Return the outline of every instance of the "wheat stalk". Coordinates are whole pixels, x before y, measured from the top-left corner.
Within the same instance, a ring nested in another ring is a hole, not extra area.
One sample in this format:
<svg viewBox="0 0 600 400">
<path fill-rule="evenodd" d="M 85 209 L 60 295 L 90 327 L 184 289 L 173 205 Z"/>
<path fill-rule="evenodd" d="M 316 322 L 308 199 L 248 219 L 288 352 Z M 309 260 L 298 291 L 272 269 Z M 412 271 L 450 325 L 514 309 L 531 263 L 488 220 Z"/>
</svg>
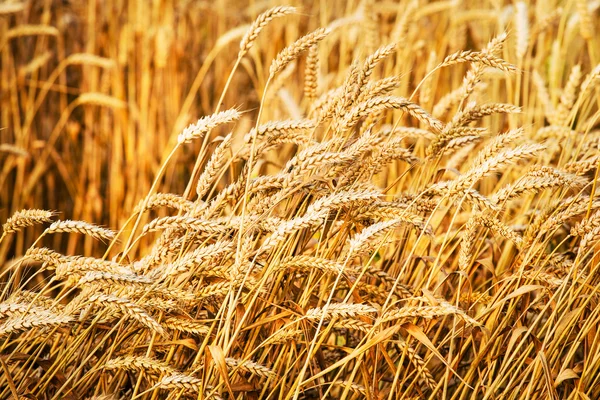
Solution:
<svg viewBox="0 0 600 400">
<path fill-rule="evenodd" d="M 240 49 L 238 55 L 238 59 L 242 58 L 252 46 L 256 40 L 260 32 L 274 19 L 296 12 L 296 8 L 287 6 L 277 6 L 279 7 L 274 7 L 259 15 L 257 19 L 252 24 L 240 42 Z"/>
<path fill-rule="evenodd" d="M 119 297 L 113 295 L 95 294 L 89 298 L 89 303 L 95 303 L 102 306 L 119 310 L 123 315 L 128 316 L 136 320 L 154 332 L 164 337 L 166 334 L 163 327 L 151 316 L 142 308 L 128 299 Z"/>
<path fill-rule="evenodd" d="M 5 234 L 17 232 L 24 228 L 43 223 L 51 222 L 53 217 L 57 214 L 53 212 L 44 210 L 32 209 L 28 209 L 24 210 L 18 211 L 9 218 L 6 221 L 3 225 L 3 235 Z"/>
<path fill-rule="evenodd" d="M 303 52 L 309 49 L 324 39 L 330 32 L 330 30 L 326 28 L 320 28 L 302 37 L 281 51 L 271 65 L 269 71 L 271 78 L 286 67 L 288 63 L 295 59 Z"/>
<path fill-rule="evenodd" d="M 178 144 L 188 143 L 194 140 L 200 139 L 217 126 L 233 122 L 239 119 L 241 115 L 239 111 L 235 109 L 230 109 L 225 111 L 219 112 L 212 115 L 206 116 L 200 119 L 195 123 L 188 126 L 178 135 Z"/>
<path fill-rule="evenodd" d="M 65 221 L 57 221 L 53 223 L 45 230 L 44 234 L 61 233 L 80 233 L 94 238 L 98 240 L 105 240 L 110 241 L 115 238 L 115 232 L 109 229 L 103 228 L 93 224 L 82 221 L 63 220 Z"/>
</svg>

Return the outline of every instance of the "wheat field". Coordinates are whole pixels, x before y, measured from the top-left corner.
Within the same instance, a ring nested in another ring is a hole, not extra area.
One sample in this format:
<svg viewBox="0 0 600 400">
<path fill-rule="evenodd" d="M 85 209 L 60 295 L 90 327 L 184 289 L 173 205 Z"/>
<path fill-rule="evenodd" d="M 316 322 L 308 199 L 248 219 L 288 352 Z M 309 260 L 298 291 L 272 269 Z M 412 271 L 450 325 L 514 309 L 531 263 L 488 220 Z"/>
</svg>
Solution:
<svg viewBox="0 0 600 400">
<path fill-rule="evenodd" d="M 597 187 L 600 159 L 600 1 L 406 0 L 259 1 L 7 0 L 0 3 L 0 298 L 0 399 L 465 399 L 600 399 L 600 195 Z"/>
</svg>

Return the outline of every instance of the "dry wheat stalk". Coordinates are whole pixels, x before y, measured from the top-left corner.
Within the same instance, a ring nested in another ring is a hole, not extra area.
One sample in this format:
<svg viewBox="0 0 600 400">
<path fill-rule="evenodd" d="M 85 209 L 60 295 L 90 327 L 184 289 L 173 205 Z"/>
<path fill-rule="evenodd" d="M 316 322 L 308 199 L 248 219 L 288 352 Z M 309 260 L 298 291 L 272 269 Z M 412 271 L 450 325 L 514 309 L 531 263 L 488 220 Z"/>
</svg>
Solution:
<svg viewBox="0 0 600 400">
<path fill-rule="evenodd" d="M 597 155 L 583 160 L 567 163 L 565 166 L 565 170 L 569 172 L 573 173 L 577 175 L 583 175 L 592 170 L 598 167 L 600 159 L 600 156 Z"/>
<path fill-rule="evenodd" d="M 260 33 L 269 22 L 276 18 L 278 18 L 295 12 L 297 8 L 286 6 L 278 6 L 270 9 L 259 15 L 257 19 L 252 24 L 240 42 L 240 49 L 238 55 L 238 59 L 242 58 L 252 46 Z"/>
<path fill-rule="evenodd" d="M 91 271 L 96 272 L 103 272 L 121 274 L 133 273 L 130 269 L 115 262 L 107 260 L 98 259 L 91 257 L 67 257 L 60 262 L 56 267 L 56 277 L 60 279 L 68 277 L 73 274 L 80 275 Z"/>
<path fill-rule="evenodd" d="M 197 298 L 203 299 L 215 296 L 224 296 L 230 291 L 232 287 L 232 283 L 228 281 L 221 282 L 215 283 L 204 287 L 196 292 Z M 237 281 L 233 283 L 238 283 Z"/>
<path fill-rule="evenodd" d="M 45 230 L 44 234 L 59 233 L 63 232 L 66 233 L 71 233 L 73 232 L 83 234 L 94 238 L 98 240 L 105 240 L 109 241 L 115 238 L 115 232 L 109 229 L 103 228 L 93 224 L 82 221 L 63 220 L 65 221 L 57 221 L 53 223 Z"/>
<path fill-rule="evenodd" d="M 13 301 L 5 302 L 0 303 L 0 318 L 13 317 L 21 317 L 27 314 L 38 314 L 43 316 L 49 312 L 49 310 L 45 308 L 34 306 L 25 302 L 20 302 L 18 298 L 17 301 Z"/>
<path fill-rule="evenodd" d="M 165 327 L 174 330 L 201 335 L 207 335 L 210 331 L 210 327 L 206 325 L 199 321 L 194 320 L 185 318 L 173 317 L 167 317 L 161 324 Z"/>
<path fill-rule="evenodd" d="M 383 60 L 393 53 L 396 49 L 396 44 L 394 43 L 382 47 L 372 54 L 368 56 L 363 65 L 358 71 L 356 78 L 352 86 L 354 92 L 348 94 L 349 101 L 340 104 L 345 108 L 351 106 L 361 95 L 366 87 L 370 77 L 372 74 L 376 66 Z"/>
<path fill-rule="evenodd" d="M 77 99 L 78 104 L 87 104 L 105 107 L 117 109 L 122 109 L 127 108 L 127 103 L 123 100 L 102 93 L 94 92 L 90 92 L 86 93 L 82 93 Z"/>
<path fill-rule="evenodd" d="M 325 273 L 338 274 L 343 270 L 343 266 L 337 262 L 319 257 L 304 255 L 299 255 L 288 258 L 281 261 L 276 265 L 276 271 L 282 270 L 293 269 L 307 271 L 319 270 Z"/>
<path fill-rule="evenodd" d="M 542 150 L 545 146 L 538 144 L 525 144 L 513 149 L 506 150 L 498 153 L 486 159 L 478 165 L 475 165 L 458 179 L 450 183 L 449 188 L 450 191 L 457 190 L 463 190 L 471 187 L 478 181 L 484 177 L 500 169 L 515 163 L 524 158 L 532 157 Z"/>
<path fill-rule="evenodd" d="M 557 204 L 559 205 L 554 204 L 538 215 L 533 222 L 528 226 L 524 237 L 528 243 L 535 239 L 541 233 L 543 234 L 554 233 L 557 228 L 570 219 L 587 212 L 590 210 L 594 211 L 600 207 L 600 199 L 594 198 L 591 202 L 589 196 L 576 196 L 578 197 L 564 199 Z"/>
<path fill-rule="evenodd" d="M 202 219 L 185 216 L 171 216 L 169 217 L 164 217 L 155 219 L 143 227 L 142 235 L 155 231 L 171 229 L 180 230 L 187 230 L 199 232 L 200 231 L 208 233 L 222 233 L 230 228 L 222 224 L 206 219 Z"/>
<path fill-rule="evenodd" d="M 305 317 L 309 319 L 319 319 L 323 318 L 329 320 L 338 317 L 342 317 L 346 318 L 351 317 L 355 317 L 361 315 L 368 315 L 377 312 L 377 309 L 371 306 L 364 304 L 331 303 L 324 306 L 310 309 L 305 313 Z"/>
<path fill-rule="evenodd" d="M 420 357 L 416 351 L 403 340 L 398 340 L 396 343 L 400 352 L 406 352 L 407 355 L 411 363 L 416 367 L 419 374 L 423 377 L 425 382 L 429 388 L 433 390 L 437 385 L 437 380 L 433 376 L 427 367 L 425 361 Z"/>
<path fill-rule="evenodd" d="M 518 1 L 515 6 L 516 10 L 515 15 L 516 39 L 516 54 L 518 59 L 521 60 L 523 59 L 527 52 L 529 41 L 529 28 L 528 7 L 526 2 L 522 1 Z"/>
<path fill-rule="evenodd" d="M 178 137 L 178 144 L 188 143 L 194 140 L 199 139 L 216 127 L 220 125 L 230 123 L 239 119 L 241 115 L 239 111 L 235 109 L 231 109 L 200 118 L 197 122 L 186 127 Z"/>
<path fill-rule="evenodd" d="M 598 82 L 600 82 L 600 64 L 598 64 L 593 70 L 589 72 L 581 85 L 580 98 L 585 100 L 590 93 L 595 87 Z"/>
<path fill-rule="evenodd" d="M 464 136 L 451 139 L 448 143 L 444 149 L 444 152 L 450 154 L 455 153 L 455 155 L 459 153 L 461 149 L 469 148 L 473 146 L 478 142 L 482 140 L 482 137 L 475 135 L 467 135 L 469 136 Z"/>
<path fill-rule="evenodd" d="M 86 400 L 122 400 L 124 399 L 117 394 L 100 394 L 102 395 L 97 395 L 90 397 L 86 397 Z"/>
<path fill-rule="evenodd" d="M 553 118 L 554 107 L 550 100 L 551 98 L 549 94 L 544 80 L 537 70 L 532 73 L 533 82 L 536 88 L 537 99 L 543 107 L 544 113 L 546 117 L 550 120 Z"/>
<path fill-rule="evenodd" d="M 232 143 L 232 133 L 229 133 L 217 147 L 212 154 L 212 155 L 199 178 L 196 187 L 196 192 L 198 196 L 198 199 L 202 198 L 208 191 L 217 178 L 220 171 L 225 165 L 227 161 L 227 154 L 230 150 Z"/>
<path fill-rule="evenodd" d="M 224 359 L 226 363 L 229 368 L 244 371 L 260 377 L 264 377 L 270 379 L 277 379 L 277 374 L 269 368 L 254 362 L 247 360 L 240 360 L 233 358 L 228 357 Z"/>
<path fill-rule="evenodd" d="M 518 249 L 522 248 L 523 243 L 523 239 L 513 230 L 508 226 L 504 224 L 496 218 L 487 215 L 481 214 L 476 217 L 476 222 L 490 229 L 496 233 L 510 240 L 515 244 Z"/>
<path fill-rule="evenodd" d="M 343 131 L 348 129 L 355 125 L 362 118 L 378 111 L 390 109 L 402 109 L 428 126 L 440 132 L 442 128 L 442 123 L 430 115 L 419 106 L 401 97 L 391 96 L 378 96 L 365 101 L 355 106 L 347 112 L 339 124 L 339 129 Z"/>
<path fill-rule="evenodd" d="M 577 11 L 579 15 L 580 28 L 581 36 L 586 40 L 592 40 L 594 37 L 594 22 L 593 17 L 588 7 L 588 1 L 584 0 L 576 0 Z"/>
<path fill-rule="evenodd" d="M 571 232 L 571 234 L 575 233 L 576 234 L 582 236 L 579 251 L 581 254 L 585 254 L 590 248 L 593 243 L 597 242 L 600 238 L 600 211 L 597 211 L 590 216 L 579 223 Z"/>
<path fill-rule="evenodd" d="M 428 79 L 423 82 L 419 94 L 419 103 L 426 107 L 430 104 L 432 97 L 432 91 L 433 79 Z M 427 62 L 425 71 L 430 71 L 434 70 L 435 66 L 436 66 L 437 54 L 433 49 L 429 54 Z"/>
<path fill-rule="evenodd" d="M 479 323 L 470 317 L 462 310 L 455 306 L 446 303 L 441 305 L 431 306 L 408 306 L 388 311 L 381 316 L 379 323 L 394 321 L 407 318 L 421 318 L 430 319 L 442 316 L 450 315 L 454 315 L 473 325 L 479 325 Z"/>
<path fill-rule="evenodd" d="M 176 275 L 180 273 L 192 270 L 193 272 L 198 273 L 206 269 L 215 267 L 213 264 L 216 260 L 233 249 L 233 245 L 231 241 L 226 240 L 222 240 L 211 244 L 205 245 L 187 253 L 167 268 L 164 272 L 166 276 Z"/>
<path fill-rule="evenodd" d="M 311 103 L 308 115 L 314 120 L 321 122 L 332 117 L 335 106 L 340 97 L 343 93 L 344 87 L 341 86 L 336 88 L 328 90 L 317 98 Z"/>
<path fill-rule="evenodd" d="M 444 148 L 449 148 L 456 147 L 456 141 L 451 147 L 449 143 L 454 140 L 464 138 L 478 138 L 486 133 L 487 129 L 478 127 L 458 126 L 448 125 L 429 145 L 425 153 L 430 157 L 434 157 L 440 154 Z"/>
<path fill-rule="evenodd" d="M 73 317 L 66 315 L 60 315 L 49 311 L 41 312 L 29 313 L 21 316 L 11 317 L 4 321 L 4 322 L 0 327 L 0 336 L 8 335 L 15 332 L 34 329 L 35 328 L 41 328 L 69 323 L 73 321 Z"/>
<path fill-rule="evenodd" d="M 556 287 L 560 286 L 564 284 L 564 279 L 557 278 L 557 277 L 551 274 L 540 271 L 536 271 L 530 270 L 532 271 L 526 271 L 520 276 L 523 278 L 538 281 L 545 283 L 551 287 Z M 519 279 L 519 275 L 515 275 L 514 278 Z"/>
<path fill-rule="evenodd" d="M 112 295 L 100 294 L 96 294 L 89 297 L 89 302 L 98 304 L 110 309 L 111 308 L 119 310 L 124 315 L 133 318 L 152 331 L 164 337 L 167 335 L 164 329 L 159 323 L 142 308 L 127 298 L 123 298 Z"/>
<path fill-rule="evenodd" d="M 474 246 L 474 242 L 476 234 L 477 222 L 476 217 L 474 216 L 469 219 L 465 225 L 462 233 L 461 242 L 459 253 L 458 262 L 460 270 L 465 271 L 467 270 L 472 258 L 472 254 Z"/>
<path fill-rule="evenodd" d="M 177 371 L 166 363 L 152 358 L 141 356 L 125 356 L 108 360 L 103 366 L 104 369 L 110 370 L 114 370 L 118 369 L 123 370 L 144 371 L 143 372 L 158 376 L 163 375 L 171 375 L 176 373 Z"/>
<path fill-rule="evenodd" d="M 518 69 L 513 65 L 487 52 L 475 52 L 467 50 L 468 51 L 459 51 L 446 57 L 438 67 L 438 68 L 450 66 L 458 63 L 469 62 L 477 63 L 499 69 L 505 72 L 514 72 Z"/>
<path fill-rule="evenodd" d="M 4 4 L 0 4 L 0 15 L 6 15 L 20 12 L 21 11 L 25 8 L 25 4 L 23 3 L 2 3 Z"/>
<path fill-rule="evenodd" d="M 492 200 L 497 203 L 507 201 L 526 193 L 536 193 L 546 188 L 561 187 L 568 187 L 579 188 L 587 185 L 587 180 L 551 167 L 542 166 L 534 168 L 525 175 L 518 181 L 504 187 L 498 191 L 492 196 Z"/>
<path fill-rule="evenodd" d="M 367 83 L 356 100 L 356 104 L 361 103 L 371 98 L 386 95 L 395 89 L 400 86 L 400 79 L 394 76 L 392 77 L 388 77 L 372 82 Z"/>
<path fill-rule="evenodd" d="M 169 193 L 157 193 L 150 196 L 147 200 L 143 200 L 135 207 L 134 212 L 145 212 L 145 211 L 162 207 L 167 207 L 186 212 L 191 210 L 193 203 L 190 201 L 182 197 L 175 194 Z"/>
<path fill-rule="evenodd" d="M 365 253 L 370 252 L 373 248 L 378 246 L 381 243 L 372 243 L 374 242 L 378 242 L 388 234 L 388 232 L 403 222 L 399 219 L 391 219 L 393 220 L 384 221 L 376 223 L 362 230 L 360 233 L 349 239 L 349 247 L 347 255 L 349 258 L 354 257 L 359 257 L 365 255 Z"/>
<path fill-rule="evenodd" d="M 280 52 L 272 63 L 269 71 L 270 73 L 270 77 L 272 77 L 286 67 L 288 63 L 295 59 L 303 52 L 309 49 L 324 39 L 330 32 L 330 30 L 326 28 L 320 28 L 302 37 Z"/>
<path fill-rule="evenodd" d="M 34 292 L 26 290 L 22 290 L 17 293 L 13 296 L 15 302 L 22 302 L 26 304 L 33 304 L 34 306 L 38 306 L 44 309 L 59 313 L 63 310 L 63 306 L 54 299 L 50 297 Z"/>
<path fill-rule="evenodd" d="M 15 212 L 10 218 L 9 217 L 3 225 L 3 234 L 12 233 L 19 231 L 23 228 L 44 223 L 51 222 L 56 213 L 50 211 L 34 209 L 26 209 Z"/>
<path fill-rule="evenodd" d="M 9 30 L 5 33 L 6 40 L 20 37 L 25 36 L 42 36 L 46 35 L 51 36 L 59 36 L 60 33 L 58 29 L 52 26 L 44 25 L 33 25 L 21 24 Z"/>
<path fill-rule="evenodd" d="M 147 285 L 153 283 L 153 280 L 147 277 L 134 274 L 122 274 L 100 271 L 89 271 L 82 277 L 77 282 L 78 285 L 93 284 L 97 284 L 104 286 L 116 284 L 117 285 Z"/>
<path fill-rule="evenodd" d="M 480 151 L 478 153 L 470 165 L 478 165 L 489 159 L 498 153 L 502 149 L 507 145 L 515 141 L 523 135 L 523 128 L 517 128 L 501 134 L 497 136 Z"/>
<path fill-rule="evenodd" d="M 357 394 L 364 396 L 367 396 L 367 391 L 365 387 L 364 386 L 351 381 L 346 381 L 339 380 L 332 382 L 331 385 L 340 386 L 347 388 L 354 393 Z"/>
<path fill-rule="evenodd" d="M 493 298 L 490 294 L 477 291 L 467 293 L 462 293 L 460 297 L 460 302 L 465 303 L 478 303 L 486 305 L 490 303 Z"/>
<path fill-rule="evenodd" d="M 30 260 L 47 263 L 47 268 L 51 269 L 55 268 L 62 263 L 70 259 L 69 258 L 61 254 L 47 248 L 40 248 L 34 247 L 27 250 L 24 256 L 25 259 Z"/>
<path fill-rule="evenodd" d="M 536 140 L 552 138 L 565 138 L 572 137 L 578 134 L 577 132 L 572 130 L 570 127 L 564 126 L 551 125 L 541 128 L 537 131 L 535 136 Z M 557 122 L 556 118 L 557 114 L 553 110 L 552 117 L 553 121 Z"/>
<path fill-rule="evenodd" d="M 244 140 L 246 143 L 250 143 L 256 138 L 261 138 L 266 136 L 266 140 L 272 140 L 280 135 L 284 135 L 296 132 L 301 133 L 314 129 L 316 125 L 314 121 L 307 119 L 302 119 L 296 120 L 290 119 L 292 120 L 276 121 L 271 121 L 258 127 L 258 129 L 253 128 L 249 133 L 244 136 Z"/>
<path fill-rule="evenodd" d="M 571 70 L 567 83 L 561 95 L 559 103 L 552 118 L 553 124 L 559 126 L 566 126 L 570 125 L 569 115 L 577 98 L 576 93 L 582 78 L 581 67 L 580 65 L 575 65 Z"/>
<path fill-rule="evenodd" d="M 157 383 L 157 387 L 165 389 L 182 389 L 186 391 L 191 391 L 199 394 L 202 383 L 200 379 L 187 375 L 180 373 L 174 373 L 164 377 Z"/>
<path fill-rule="evenodd" d="M 308 51 L 306 62 L 305 70 L 304 85 L 304 96 L 307 102 L 311 104 L 314 100 L 316 98 L 318 86 L 319 59 L 318 54 L 318 45 L 313 45 Z"/>
<path fill-rule="evenodd" d="M 281 344 L 294 340 L 301 338 L 304 332 L 302 330 L 296 329 L 286 328 L 288 329 L 283 329 L 279 330 L 274 333 L 265 341 L 265 345 L 270 344 L 272 345 Z"/>
<path fill-rule="evenodd" d="M 509 114 L 522 112 L 521 108 L 512 104 L 490 103 L 491 104 L 477 105 L 473 104 L 472 106 L 468 107 L 463 111 L 456 114 L 451 123 L 454 126 L 463 126 L 469 123 L 490 115 L 498 113 L 505 113 Z"/>
<path fill-rule="evenodd" d="M 76 53 L 72 54 L 66 58 L 65 63 L 72 65 L 84 65 L 95 66 L 101 68 L 107 69 L 111 69 L 115 67 L 115 61 L 112 59 L 99 56 L 94 54 L 88 53 Z"/>
<path fill-rule="evenodd" d="M 334 323 L 334 328 L 339 329 L 350 329 L 367 333 L 373 329 L 373 325 L 360 320 L 349 318 L 339 319 Z"/>
</svg>

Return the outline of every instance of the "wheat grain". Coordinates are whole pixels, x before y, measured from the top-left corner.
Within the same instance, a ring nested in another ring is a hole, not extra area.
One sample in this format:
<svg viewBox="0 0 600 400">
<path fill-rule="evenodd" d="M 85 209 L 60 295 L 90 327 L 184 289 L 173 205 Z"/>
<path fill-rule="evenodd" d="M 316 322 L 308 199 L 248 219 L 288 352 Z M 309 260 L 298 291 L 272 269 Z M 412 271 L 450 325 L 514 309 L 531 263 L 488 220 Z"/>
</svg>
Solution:
<svg viewBox="0 0 600 400">
<path fill-rule="evenodd" d="M 0 327 L 0 336 L 8 335 L 15 332 L 58 325 L 72 323 L 73 318 L 67 315 L 60 315 L 49 312 L 37 312 L 35 313 L 31 313 L 21 316 L 12 317 L 4 321 L 4 322 Z"/>
<path fill-rule="evenodd" d="M 458 63 L 469 62 L 477 63 L 499 69 L 505 72 L 514 72 L 517 70 L 515 66 L 501 59 L 496 57 L 489 53 L 483 52 L 463 51 L 459 51 L 446 57 L 438 67 L 438 68 L 450 66 Z"/>
<path fill-rule="evenodd" d="M 111 108 L 118 109 L 122 109 L 127 107 L 127 103 L 124 101 L 113 96 L 110 96 L 102 93 L 96 92 L 89 92 L 87 93 L 83 93 L 77 98 L 78 104 L 88 104 Z"/>
<path fill-rule="evenodd" d="M 569 172 L 573 173 L 577 175 L 583 175 L 590 171 L 598 166 L 600 160 L 600 156 L 595 156 L 582 160 L 565 164 L 565 170 Z"/>
<path fill-rule="evenodd" d="M 92 284 L 96 283 L 103 286 L 112 284 L 123 285 L 147 285 L 153 283 L 153 280 L 147 277 L 133 274 L 119 274 L 101 271 L 90 271 L 80 278 L 77 284 L 80 285 Z"/>
<path fill-rule="evenodd" d="M 227 161 L 226 157 L 232 144 L 232 133 L 228 134 L 214 151 L 202 174 L 199 178 L 196 187 L 196 192 L 199 199 L 207 193 L 211 186 L 217 178 L 220 171 L 223 168 Z"/>
<path fill-rule="evenodd" d="M 89 303 L 96 303 L 103 306 L 119 310 L 123 315 L 128 316 L 136 320 L 154 332 L 164 337 L 166 334 L 163 327 L 151 316 L 142 308 L 128 299 L 119 297 L 113 295 L 95 294 L 89 298 Z"/>
<path fill-rule="evenodd" d="M 94 238 L 98 240 L 105 240 L 109 241 L 115 238 L 115 232 L 111 230 L 89 223 L 82 221 L 63 220 L 65 221 L 57 221 L 51 224 L 45 231 L 46 234 L 57 233 L 71 233 L 73 232 L 83 234 Z"/>
<path fill-rule="evenodd" d="M 202 381 L 200 379 L 187 375 L 180 373 L 174 373 L 164 377 L 157 383 L 157 387 L 165 389 L 182 389 L 188 391 L 192 391 L 196 393 L 200 392 L 200 389 L 202 385 Z"/>
<path fill-rule="evenodd" d="M 252 374 L 260 377 L 264 377 L 269 379 L 273 379 L 277 378 L 277 374 L 271 370 L 271 369 L 257 363 L 247 360 L 240 360 L 233 358 L 227 357 L 229 358 L 225 358 L 225 362 L 230 368 L 248 372 Z"/>
<path fill-rule="evenodd" d="M 210 331 L 210 327 L 206 325 L 199 321 L 194 320 L 175 317 L 167 317 L 161 324 L 165 327 L 174 330 L 201 335 L 207 335 Z"/>
<path fill-rule="evenodd" d="M 105 69 L 111 69 L 115 67 L 115 62 L 114 60 L 89 53 L 75 53 L 66 58 L 65 63 L 72 65 L 85 65 L 94 66 Z"/>
<path fill-rule="evenodd" d="M 340 122 L 339 129 L 343 131 L 352 127 L 362 118 L 378 111 L 390 109 L 403 109 L 415 118 L 436 130 L 441 131 L 442 127 L 442 123 L 434 118 L 419 106 L 401 97 L 389 96 L 377 96 L 357 105 L 347 112 L 343 120 Z"/>
<path fill-rule="evenodd" d="M 152 358 L 140 356 L 126 356 L 114 358 L 108 361 L 103 365 L 103 369 L 112 370 L 118 369 L 127 370 L 141 371 L 155 375 L 171 375 L 176 373 L 176 370 L 167 364 L 158 360 Z"/>
<path fill-rule="evenodd" d="M 338 263 L 338 262 L 318 257 L 301 255 L 288 258 L 283 260 L 277 265 L 276 270 L 296 269 L 308 271 L 319 270 L 325 273 L 337 274 L 343 271 L 343 266 Z"/>
<path fill-rule="evenodd" d="M 594 36 L 594 24 L 592 15 L 588 7 L 588 2 L 585 0 L 576 0 L 577 11 L 579 15 L 579 20 L 581 36 L 586 40 L 592 40 Z"/>
<path fill-rule="evenodd" d="M 4 4 L 0 4 L 0 15 L 7 15 L 17 13 L 21 11 L 25 8 L 25 4 L 23 3 L 2 3 Z"/>
<path fill-rule="evenodd" d="M 527 4 L 523 1 L 518 1 L 515 6 L 516 10 L 515 15 L 516 39 L 516 54 L 519 60 L 522 60 L 526 54 L 528 48 L 529 40 L 529 27 L 528 8 Z"/>
<path fill-rule="evenodd" d="M 324 306 L 310 309 L 306 312 L 305 317 L 309 319 L 319 319 L 323 318 L 329 320 L 338 317 L 342 317 L 346 318 L 351 317 L 355 317 L 361 315 L 368 315 L 377 312 L 377 309 L 371 306 L 364 304 L 331 303 Z"/>
<path fill-rule="evenodd" d="M 217 126 L 233 122 L 239 119 L 241 115 L 239 111 L 235 109 L 231 109 L 207 116 L 200 119 L 195 123 L 188 126 L 178 135 L 178 144 L 187 143 L 202 138 L 209 132 Z"/>
<path fill-rule="evenodd" d="M 565 126 L 569 125 L 569 114 L 576 100 L 576 93 L 582 78 L 581 69 L 580 65 L 575 65 L 572 69 L 565 87 L 561 95 L 560 100 L 553 117 L 553 124 L 560 126 Z"/>
<path fill-rule="evenodd" d="M 319 59 L 318 54 L 318 45 L 313 45 L 308 51 L 305 70 L 304 85 L 304 96 L 309 104 L 313 102 L 316 97 L 318 86 Z"/>
<path fill-rule="evenodd" d="M 437 380 L 433 376 L 427 367 L 425 362 L 417 353 L 414 349 L 407 344 L 404 340 L 396 341 L 399 350 L 406 353 L 409 359 L 417 369 L 420 375 L 422 375 L 428 387 L 433 390 L 437 385 Z"/>
<path fill-rule="evenodd" d="M 193 203 L 190 201 L 180 196 L 170 193 L 156 193 L 149 197 L 147 200 L 143 200 L 135 207 L 134 212 L 143 212 L 154 209 L 162 207 L 167 207 L 186 212 L 191 210 Z"/>
<path fill-rule="evenodd" d="M 307 50 L 321 41 L 330 33 L 330 30 L 326 28 L 320 28 L 302 37 L 284 49 L 278 54 L 276 59 L 272 63 L 269 72 L 271 77 L 272 77 L 286 67 L 288 63 L 289 63 L 296 58 L 303 52 Z"/>
<path fill-rule="evenodd" d="M 43 223 L 51 222 L 53 217 L 57 214 L 53 212 L 44 210 L 32 209 L 25 209 L 27 210 L 16 211 L 3 225 L 3 233 L 12 233 L 17 232 L 24 228 Z"/>
<path fill-rule="evenodd" d="M 5 34 L 6 39 L 12 39 L 24 36 L 59 36 L 60 33 L 58 29 L 52 26 L 44 25 L 32 25 L 22 24 L 8 30 Z"/>
<path fill-rule="evenodd" d="M 185 216 L 173 216 L 171 217 L 164 217 L 155 219 L 143 227 L 142 231 L 142 235 L 155 231 L 171 229 L 178 230 L 189 230 L 198 232 L 201 231 L 209 233 L 221 233 L 229 229 L 227 226 L 210 220 L 196 218 Z"/>
<path fill-rule="evenodd" d="M 364 396 L 367 396 L 367 392 L 366 388 L 362 385 L 358 384 L 354 382 L 348 381 L 337 380 L 337 381 L 332 382 L 331 385 L 341 386 L 347 388 L 354 393 Z"/>
<path fill-rule="evenodd" d="M 274 7 L 259 15 L 257 19 L 252 24 L 240 42 L 240 49 L 238 55 L 238 59 L 242 58 L 252 46 L 257 38 L 259 33 L 274 19 L 296 12 L 296 8 L 287 6 L 277 6 L 279 7 Z"/>
</svg>

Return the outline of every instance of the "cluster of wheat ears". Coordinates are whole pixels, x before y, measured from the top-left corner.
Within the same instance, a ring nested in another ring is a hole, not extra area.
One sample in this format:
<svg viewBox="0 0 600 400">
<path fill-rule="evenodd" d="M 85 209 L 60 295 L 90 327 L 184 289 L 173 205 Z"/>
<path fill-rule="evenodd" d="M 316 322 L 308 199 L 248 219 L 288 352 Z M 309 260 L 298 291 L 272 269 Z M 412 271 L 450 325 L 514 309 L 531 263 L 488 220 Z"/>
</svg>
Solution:
<svg viewBox="0 0 600 400">
<path fill-rule="evenodd" d="M 73 399 L 165 398 L 374 399 L 600 399 L 600 257 L 600 199 L 596 186 L 600 156 L 600 68 L 594 23 L 599 3 L 572 2 L 532 21 L 533 6 L 521 1 L 513 6 L 509 34 L 498 32 L 481 49 L 444 49 L 446 56 L 429 52 L 419 80 L 408 84 L 405 76 L 385 74 L 403 60 L 395 54 L 405 48 L 410 25 L 422 9 L 412 0 L 396 20 L 390 44 L 379 38 L 373 2 L 366 1 L 354 13 L 308 33 L 277 53 L 265 73 L 257 110 L 223 107 L 225 96 L 247 58 L 266 28 L 303 18 L 294 7 L 278 6 L 264 12 L 242 32 L 238 54 L 215 110 L 182 130 L 156 174 L 150 190 L 118 232 L 84 221 L 60 219 L 57 212 L 26 208 L 13 214 L 3 225 L 1 243 L 45 223 L 45 231 L 20 255 L 2 267 L 0 314 L 0 398 Z M 364 54 L 335 76 L 323 77 L 320 63 L 327 59 L 344 29 L 359 22 L 367 33 L 360 40 Z M 577 64 L 565 69 L 556 53 L 547 65 L 532 62 L 540 46 L 551 46 L 556 28 L 578 37 Z M 106 244 L 104 257 L 67 255 L 44 246 L 50 236 L 63 234 L 87 236 Z M 184 193 L 158 191 L 175 156 L 185 151 L 199 154 Z M 97 94 L 78 99 L 79 103 L 107 105 L 117 99 Z M 39 33 L 40 26 L 22 26 L 12 30 L 12 37 Z M 489 98 L 506 90 L 519 106 Z M 300 102 L 293 103 L 285 85 L 300 87 Z M 444 11 L 454 1 L 429 4 L 430 13 Z M 243 133 L 234 128 L 251 115 L 253 123 Z M 275 114 L 274 107 L 287 117 L 265 121 L 262 116 Z M 454 85 L 441 83 L 451 70 Z M 441 96 L 435 85 L 453 88 Z"/>
</svg>

